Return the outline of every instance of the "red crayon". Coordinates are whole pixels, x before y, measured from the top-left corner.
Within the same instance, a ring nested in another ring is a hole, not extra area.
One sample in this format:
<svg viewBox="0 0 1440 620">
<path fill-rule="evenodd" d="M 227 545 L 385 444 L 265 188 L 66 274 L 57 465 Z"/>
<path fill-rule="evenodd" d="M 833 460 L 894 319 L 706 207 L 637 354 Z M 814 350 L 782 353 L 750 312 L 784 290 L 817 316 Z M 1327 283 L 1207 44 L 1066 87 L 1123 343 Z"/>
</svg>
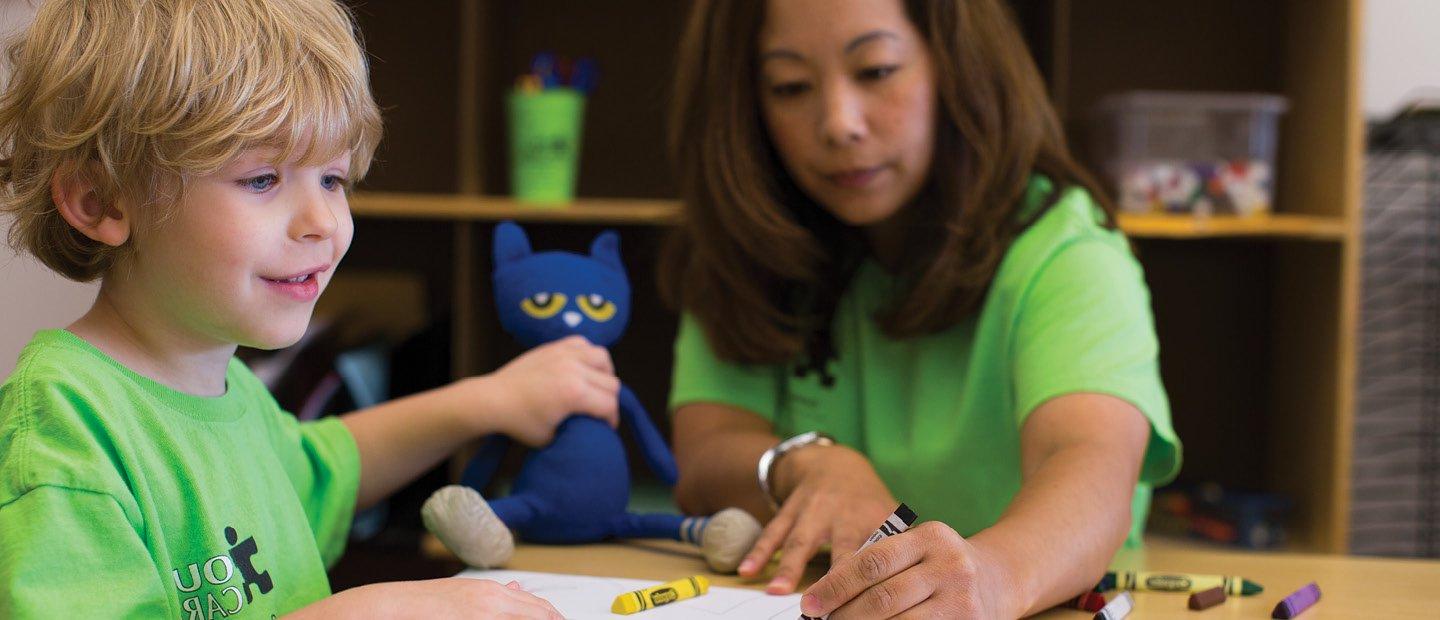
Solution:
<svg viewBox="0 0 1440 620">
<path fill-rule="evenodd" d="M 1097 612 L 1104 607 L 1107 602 L 1103 594 L 1088 592 L 1080 595 L 1061 604 L 1061 607 L 1075 609 L 1092 613 Z"/>
</svg>

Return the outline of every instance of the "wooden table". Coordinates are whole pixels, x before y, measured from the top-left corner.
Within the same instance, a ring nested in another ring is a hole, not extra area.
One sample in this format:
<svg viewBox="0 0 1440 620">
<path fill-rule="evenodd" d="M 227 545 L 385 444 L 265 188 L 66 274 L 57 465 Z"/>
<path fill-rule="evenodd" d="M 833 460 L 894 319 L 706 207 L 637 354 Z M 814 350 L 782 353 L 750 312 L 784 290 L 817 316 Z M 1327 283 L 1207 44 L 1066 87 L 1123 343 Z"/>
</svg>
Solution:
<svg viewBox="0 0 1440 620">
<path fill-rule="evenodd" d="M 1186 594 L 1134 592 L 1136 607 L 1130 618 L 1181 618 L 1192 620 L 1207 618 L 1268 618 L 1277 601 L 1312 580 L 1322 589 L 1322 601 L 1299 617 L 1303 620 L 1331 618 L 1440 618 L 1440 561 L 1405 560 L 1302 554 L 1241 552 L 1194 547 L 1190 544 L 1159 540 L 1150 542 L 1144 550 L 1122 552 L 1114 564 L 1115 569 L 1166 571 L 1239 575 L 1265 586 L 1265 591 L 1257 596 L 1231 598 L 1221 605 L 1202 612 L 1188 611 Z M 707 571 L 696 548 L 667 541 L 634 541 L 580 546 L 521 545 L 506 569 L 645 579 L 660 582 Z M 711 575 L 712 583 L 719 586 L 763 588 L 764 582 L 747 582 L 735 576 Z M 1082 618 L 1090 615 L 1078 611 L 1054 609 L 1038 616 L 1044 618 Z M 808 585 L 823 573 L 824 565 L 811 564 L 804 583 Z"/>
</svg>

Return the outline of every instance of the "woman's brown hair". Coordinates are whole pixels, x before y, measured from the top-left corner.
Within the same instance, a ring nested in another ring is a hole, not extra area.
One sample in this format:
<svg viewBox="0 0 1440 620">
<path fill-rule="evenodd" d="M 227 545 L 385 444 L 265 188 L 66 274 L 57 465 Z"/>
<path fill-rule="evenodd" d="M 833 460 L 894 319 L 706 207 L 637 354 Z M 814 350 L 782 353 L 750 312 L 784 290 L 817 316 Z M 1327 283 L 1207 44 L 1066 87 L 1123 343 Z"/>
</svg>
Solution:
<svg viewBox="0 0 1440 620">
<path fill-rule="evenodd" d="M 695 317 L 719 358 L 740 363 L 788 363 L 808 348 L 816 358 L 816 342 L 827 342 L 835 306 L 856 267 L 861 249 L 856 231 L 840 223 L 798 190 L 782 167 L 762 124 L 757 87 L 757 39 L 767 3 L 750 0 L 696 0 L 681 41 L 670 124 L 670 152 L 678 174 L 684 206 L 682 222 L 670 237 L 660 267 L 661 289 L 668 302 Z M 906 12 L 924 38 L 933 57 L 939 98 L 935 157 L 925 189 L 900 215 L 909 240 L 896 272 L 901 290 L 874 318 L 887 335 L 898 339 L 946 330 L 977 311 L 1010 244 L 1067 187 L 1081 185 L 1103 206 L 1106 226 L 1114 227 L 1113 208 L 1069 151 L 1062 128 L 1012 15 L 1000 0 L 904 0 Z M 1022 197 L 1033 174 L 1049 177 L 1055 188 L 1044 208 L 1022 214 Z"/>
</svg>

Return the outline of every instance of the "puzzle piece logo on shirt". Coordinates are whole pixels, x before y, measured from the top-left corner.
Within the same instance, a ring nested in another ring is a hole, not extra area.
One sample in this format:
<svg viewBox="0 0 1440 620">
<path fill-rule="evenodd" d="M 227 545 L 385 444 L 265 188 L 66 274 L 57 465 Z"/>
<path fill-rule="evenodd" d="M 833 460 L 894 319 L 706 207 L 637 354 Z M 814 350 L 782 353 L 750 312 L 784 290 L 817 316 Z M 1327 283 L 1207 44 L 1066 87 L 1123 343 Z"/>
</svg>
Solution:
<svg viewBox="0 0 1440 620">
<path fill-rule="evenodd" d="M 172 579 L 181 596 L 182 619 L 213 618 L 217 612 L 222 617 L 238 613 L 257 596 L 269 593 L 274 589 L 274 583 L 268 571 L 257 571 L 254 558 L 259 554 L 259 546 L 253 536 L 240 541 L 236 528 L 225 527 L 224 538 L 231 548 L 225 553 L 215 555 L 202 562 L 191 563 L 184 569 L 172 569 Z M 202 594 L 200 589 L 211 586 Z"/>
</svg>

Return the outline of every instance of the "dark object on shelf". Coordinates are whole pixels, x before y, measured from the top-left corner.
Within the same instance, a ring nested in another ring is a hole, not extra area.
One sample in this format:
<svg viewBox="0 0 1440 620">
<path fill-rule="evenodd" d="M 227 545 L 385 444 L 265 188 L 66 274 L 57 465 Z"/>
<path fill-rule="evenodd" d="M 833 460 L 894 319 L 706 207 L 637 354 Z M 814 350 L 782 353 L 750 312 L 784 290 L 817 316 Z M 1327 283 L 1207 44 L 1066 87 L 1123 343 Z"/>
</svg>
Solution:
<svg viewBox="0 0 1440 620">
<path fill-rule="evenodd" d="M 1150 524 L 1152 531 L 1191 536 L 1214 542 L 1254 549 L 1269 549 L 1282 546 L 1287 536 L 1282 523 L 1292 504 L 1287 498 L 1273 493 L 1228 489 L 1213 483 L 1173 486 L 1157 492 Z"/>
<path fill-rule="evenodd" d="M 1360 314 L 1352 496 L 1349 541 L 1352 553 L 1428 557 L 1440 557 L 1440 101 L 1427 106 L 1415 105 L 1390 120 L 1372 125 L 1369 130 L 1363 222 L 1362 295 Z"/>
</svg>

